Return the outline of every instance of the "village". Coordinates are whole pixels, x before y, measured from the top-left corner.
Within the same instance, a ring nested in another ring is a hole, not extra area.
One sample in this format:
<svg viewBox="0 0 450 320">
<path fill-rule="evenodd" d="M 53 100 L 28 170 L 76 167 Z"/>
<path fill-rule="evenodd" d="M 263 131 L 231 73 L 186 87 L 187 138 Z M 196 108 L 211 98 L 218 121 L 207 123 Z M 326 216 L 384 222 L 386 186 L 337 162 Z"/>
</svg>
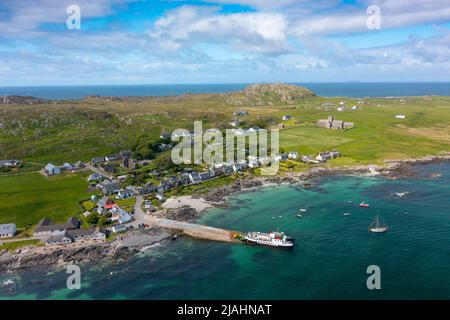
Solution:
<svg viewBox="0 0 450 320">
<path fill-rule="evenodd" d="M 63 175 L 67 173 L 89 173 L 85 178 L 89 184 L 90 198 L 80 202 L 81 211 L 79 218 L 71 217 L 64 223 L 58 224 L 45 217 L 34 227 L 31 239 L 38 239 L 47 246 L 62 246 L 76 243 L 103 242 L 117 234 L 135 228 L 150 227 L 145 222 L 144 215 L 151 216 L 161 211 L 166 200 L 182 189 L 202 184 L 215 179 L 242 175 L 246 173 L 253 173 L 257 170 L 274 162 L 281 163 L 302 163 L 310 165 L 321 165 L 332 159 L 341 158 L 341 153 L 336 150 L 321 151 L 315 155 L 301 154 L 294 150 L 284 151 L 275 156 L 251 156 L 246 153 L 246 160 L 238 163 L 223 162 L 208 166 L 178 167 L 173 171 L 160 170 L 156 167 L 151 170 L 138 171 L 149 166 L 153 160 L 136 160 L 128 149 L 115 154 L 111 154 L 95 157 L 88 162 L 78 161 L 74 163 L 66 162 L 61 165 L 49 163 L 39 170 L 43 176 L 48 177 Z M 245 110 L 236 110 L 230 123 L 231 131 L 235 136 L 258 134 L 267 130 L 256 126 L 242 128 L 243 118 L 250 114 Z M 160 141 L 157 147 L 158 152 L 164 152 L 173 148 L 172 142 L 182 137 L 194 139 L 194 132 L 172 133 L 161 131 Z M 352 122 L 338 120 L 332 115 L 325 119 L 320 119 L 315 123 L 315 127 L 338 130 L 349 130 L 356 125 Z M 16 224 L 12 221 L 5 224 L 0 224 L 0 238 L 4 241 L 26 240 L 16 233 Z M 8 172 L 22 168 L 26 162 L 16 159 L 0 160 L 0 170 Z M 324 110 L 346 111 L 346 103 L 342 101 L 337 106 L 327 103 L 322 105 Z M 276 128 L 284 129 L 286 124 L 295 121 L 292 115 L 284 114 Z M 405 114 L 396 114 L 395 119 L 406 119 Z M 361 106 L 353 105 L 352 111 L 361 110 Z M 137 175 L 141 178 L 144 174 L 144 179 L 136 179 Z M 365 105 L 361 100 L 358 105 Z"/>
<path fill-rule="evenodd" d="M 218 163 L 205 168 L 201 171 L 186 167 L 168 176 L 166 172 L 160 172 L 154 168 L 148 175 L 157 178 L 155 181 L 136 185 L 127 184 L 128 177 L 133 174 L 133 170 L 143 165 L 148 165 L 152 160 L 137 161 L 133 159 L 130 151 L 123 151 L 115 154 L 92 158 L 88 164 L 81 161 L 74 163 L 65 163 L 61 165 L 50 163 L 44 166 L 40 172 L 43 176 L 48 177 L 63 175 L 67 172 L 73 173 L 82 172 L 90 172 L 86 179 L 89 184 L 92 196 L 81 204 L 84 210 L 80 217 L 84 223 L 76 217 L 71 217 L 64 223 L 58 224 L 46 217 L 42 218 L 33 231 L 32 239 L 38 239 L 47 246 L 62 246 L 77 243 L 96 243 L 106 241 L 109 236 L 135 228 L 150 227 L 144 222 L 143 215 L 151 215 L 162 209 L 162 205 L 166 200 L 166 193 L 174 189 L 201 184 L 211 180 L 223 177 L 242 174 L 247 171 L 268 165 L 272 161 L 280 162 L 289 161 L 298 161 L 311 164 L 320 164 L 341 156 L 338 151 L 333 150 L 320 153 L 314 156 L 308 155 L 300 155 L 295 151 L 284 152 L 274 157 L 254 157 L 248 156 L 246 161 L 238 163 Z M 16 225 L 12 222 L 0 225 L 0 237 L 2 241 L 25 240 L 16 236 Z M 0 161 L 2 167 L 19 168 L 25 162 L 15 159 Z M 257 132 L 262 129 L 252 127 L 244 131 L 247 134 Z M 131 173 L 118 175 L 116 168 L 126 169 Z M 128 201 L 126 208 L 120 206 L 122 201 Z M 164 150 L 173 146 L 164 144 Z M 81 226 L 89 225 L 86 229 Z"/>
</svg>

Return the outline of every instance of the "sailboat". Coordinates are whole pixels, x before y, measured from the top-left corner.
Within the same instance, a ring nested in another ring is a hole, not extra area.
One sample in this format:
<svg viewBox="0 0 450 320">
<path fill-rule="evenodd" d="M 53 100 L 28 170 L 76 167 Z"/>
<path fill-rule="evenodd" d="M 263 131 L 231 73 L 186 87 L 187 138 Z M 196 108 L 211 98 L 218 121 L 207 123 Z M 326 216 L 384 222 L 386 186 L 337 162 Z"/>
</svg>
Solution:
<svg viewBox="0 0 450 320">
<path fill-rule="evenodd" d="M 379 233 L 383 233 L 387 231 L 388 229 L 388 228 L 381 220 L 379 215 L 377 215 L 375 219 L 372 222 L 368 229 L 370 232 Z"/>
</svg>

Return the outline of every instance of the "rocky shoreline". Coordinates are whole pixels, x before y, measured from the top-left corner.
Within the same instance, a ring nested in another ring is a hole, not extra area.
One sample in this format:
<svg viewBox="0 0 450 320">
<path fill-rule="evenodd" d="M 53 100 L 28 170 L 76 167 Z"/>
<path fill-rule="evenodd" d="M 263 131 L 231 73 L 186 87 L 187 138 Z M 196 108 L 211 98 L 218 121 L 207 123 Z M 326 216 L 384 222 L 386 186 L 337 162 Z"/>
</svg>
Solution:
<svg viewBox="0 0 450 320">
<path fill-rule="evenodd" d="M 172 239 L 172 234 L 163 230 L 150 228 L 152 229 L 146 229 L 136 230 L 126 235 L 119 236 L 113 241 L 75 248 L 65 247 L 58 247 L 52 248 L 47 252 L 42 252 L 39 247 L 26 247 L 14 252 L 3 252 L 0 256 L 0 275 L 4 275 L 23 272 L 31 269 L 35 270 L 58 269 L 64 268 L 67 264 L 76 264 L 105 263 L 116 264 L 128 260 L 148 247 Z"/>
<path fill-rule="evenodd" d="M 227 198 L 235 193 L 243 191 L 250 191 L 263 186 L 287 184 L 298 184 L 308 188 L 311 180 L 322 176 L 343 175 L 356 175 L 379 176 L 394 179 L 417 176 L 413 166 L 441 162 L 450 160 L 450 152 L 439 155 L 413 159 L 394 161 L 386 161 L 384 166 L 371 166 L 343 167 L 339 168 L 315 167 L 306 172 L 285 174 L 281 176 L 267 177 L 254 177 L 243 179 L 238 179 L 228 185 L 212 189 L 205 193 L 192 196 L 192 199 L 200 199 L 210 205 L 203 208 L 196 208 L 184 204 L 177 208 L 169 208 L 162 213 L 164 218 L 182 221 L 194 221 L 203 214 L 208 207 L 228 207 Z M 43 253 L 33 247 L 24 248 L 17 252 L 3 252 L 0 256 L 0 275 L 21 272 L 31 269 L 38 269 L 61 268 L 68 264 L 110 263 L 115 264 L 125 261 L 133 257 L 143 249 L 158 243 L 172 239 L 173 234 L 163 230 L 151 228 L 133 231 L 110 242 L 76 248 L 56 248 L 52 251 Z"/>
<path fill-rule="evenodd" d="M 229 185 L 213 189 L 204 194 L 193 196 L 198 198 L 202 198 L 214 207 L 227 207 L 227 197 L 235 193 L 243 191 L 249 191 L 258 187 L 270 185 L 293 184 L 302 184 L 306 187 L 308 187 L 312 179 L 324 176 L 341 175 L 355 175 L 382 176 L 391 179 L 396 179 L 416 176 L 417 174 L 414 170 L 414 166 L 441 162 L 450 160 L 450 151 L 442 154 L 434 156 L 429 156 L 415 159 L 397 160 L 391 160 L 385 161 L 386 165 L 382 166 L 376 166 L 372 165 L 334 168 L 320 167 L 315 167 L 308 171 L 299 173 L 288 173 L 282 176 L 266 177 L 255 177 L 243 179 L 238 179 Z"/>
</svg>

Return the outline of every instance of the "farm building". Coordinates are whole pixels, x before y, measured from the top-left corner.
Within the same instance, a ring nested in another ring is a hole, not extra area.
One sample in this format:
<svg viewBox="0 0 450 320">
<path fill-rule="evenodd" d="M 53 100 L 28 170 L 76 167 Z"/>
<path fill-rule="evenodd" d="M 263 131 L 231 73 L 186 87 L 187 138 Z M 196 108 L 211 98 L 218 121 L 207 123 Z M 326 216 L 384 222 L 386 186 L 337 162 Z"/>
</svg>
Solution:
<svg viewBox="0 0 450 320">
<path fill-rule="evenodd" d="M 346 122 L 341 120 L 337 120 L 332 116 L 330 116 L 326 119 L 321 119 L 317 121 L 316 125 L 323 128 L 339 130 L 351 128 L 354 126 L 354 122 Z"/>
<path fill-rule="evenodd" d="M 61 174 L 61 169 L 58 167 L 50 163 L 45 166 L 44 171 L 45 174 L 50 176 L 53 175 L 57 175 Z"/>
</svg>

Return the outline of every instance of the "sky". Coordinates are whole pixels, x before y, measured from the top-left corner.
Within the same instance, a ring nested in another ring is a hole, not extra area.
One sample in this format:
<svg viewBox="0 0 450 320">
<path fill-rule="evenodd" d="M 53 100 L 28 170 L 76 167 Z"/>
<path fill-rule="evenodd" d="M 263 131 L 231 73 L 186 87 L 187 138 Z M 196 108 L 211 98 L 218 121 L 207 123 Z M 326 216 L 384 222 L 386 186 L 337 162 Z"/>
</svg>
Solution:
<svg viewBox="0 0 450 320">
<path fill-rule="evenodd" d="M 450 81 L 450 0 L 200 0 L 192 1 L 170 0 L 0 0 L 0 86 L 127 84 L 249 83 L 260 82 L 343 82 Z M 75 7 L 80 9 L 79 29 L 70 9 Z"/>
</svg>

